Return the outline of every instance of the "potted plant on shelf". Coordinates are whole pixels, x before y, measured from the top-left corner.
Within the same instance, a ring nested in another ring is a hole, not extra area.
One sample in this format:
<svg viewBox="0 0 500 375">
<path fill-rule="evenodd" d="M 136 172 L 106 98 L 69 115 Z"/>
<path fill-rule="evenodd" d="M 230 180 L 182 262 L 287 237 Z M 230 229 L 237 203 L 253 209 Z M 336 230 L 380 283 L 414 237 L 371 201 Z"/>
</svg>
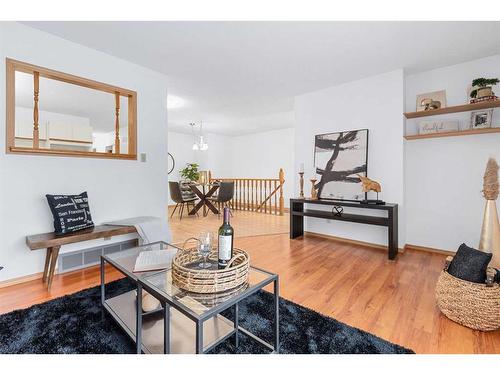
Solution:
<svg viewBox="0 0 500 375">
<path fill-rule="evenodd" d="M 470 97 L 473 99 L 479 99 L 487 97 L 492 97 L 496 94 L 492 91 L 492 87 L 500 82 L 499 78 L 477 78 L 472 81 L 472 90 L 470 93 Z"/>
<path fill-rule="evenodd" d="M 199 178 L 199 173 L 198 169 L 199 165 L 195 163 L 187 163 L 185 168 L 183 168 L 180 172 L 181 177 L 187 181 L 196 182 Z"/>
</svg>

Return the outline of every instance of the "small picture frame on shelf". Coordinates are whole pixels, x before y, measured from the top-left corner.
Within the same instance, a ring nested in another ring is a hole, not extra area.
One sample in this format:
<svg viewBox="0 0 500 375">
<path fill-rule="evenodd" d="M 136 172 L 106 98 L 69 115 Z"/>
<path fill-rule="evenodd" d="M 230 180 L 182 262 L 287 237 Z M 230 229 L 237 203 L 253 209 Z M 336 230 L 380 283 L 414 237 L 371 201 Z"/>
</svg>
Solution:
<svg viewBox="0 0 500 375">
<path fill-rule="evenodd" d="M 493 109 L 488 109 L 490 110 L 484 110 L 471 112 L 470 129 L 480 129 L 491 128 L 492 118 Z"/>
</svg>

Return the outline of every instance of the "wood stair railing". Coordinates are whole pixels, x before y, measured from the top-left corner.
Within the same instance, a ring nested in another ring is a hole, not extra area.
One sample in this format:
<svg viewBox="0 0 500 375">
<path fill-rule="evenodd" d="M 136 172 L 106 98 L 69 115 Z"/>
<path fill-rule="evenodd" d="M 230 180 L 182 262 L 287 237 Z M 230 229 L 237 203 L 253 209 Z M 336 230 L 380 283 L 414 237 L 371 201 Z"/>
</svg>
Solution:
<svg viewBox="0 0 500 375">
<path fill-rule="evenodd" d="M 284 207 L 283 186 L 285 181 L 283 169 L 279 169 L 279 178 L 213 178 L 209 170 L 209 179 L 210 183 L 218 181 L 224 182 L 233 181 L 235 185 L 235 189 L 233 198 L 230 202 L 230 206 L 235 210 L 250 211 L 280 215 L 284 215 Z"/>
</svg>

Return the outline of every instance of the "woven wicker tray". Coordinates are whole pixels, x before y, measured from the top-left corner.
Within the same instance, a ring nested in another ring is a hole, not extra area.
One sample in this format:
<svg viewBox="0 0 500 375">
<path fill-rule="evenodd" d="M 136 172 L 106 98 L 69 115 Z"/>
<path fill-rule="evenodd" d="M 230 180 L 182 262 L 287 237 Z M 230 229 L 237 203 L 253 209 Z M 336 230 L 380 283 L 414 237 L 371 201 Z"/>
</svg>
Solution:
<svg viewBox="0 0 500 375">
<path fill-rule="evenodd" d="M 248 282 L 249 257 L 246 251 L 236 248 L 233 249 L 233 257 L 224 269 L 202 269 L 196 268 L 196 264 L 201 262 L 201 258 L 196 248 L 188 248 L 182 251 L 179 251 L 172 261 L 172 279 L 174 284 L 181 289 L 197 293 L 217 293 L 227 291 L 238 287 Z M 212 264 L 216 264 L 218 256 L 216 249 L 213 249 L 208 259 Z"/>
</svg>

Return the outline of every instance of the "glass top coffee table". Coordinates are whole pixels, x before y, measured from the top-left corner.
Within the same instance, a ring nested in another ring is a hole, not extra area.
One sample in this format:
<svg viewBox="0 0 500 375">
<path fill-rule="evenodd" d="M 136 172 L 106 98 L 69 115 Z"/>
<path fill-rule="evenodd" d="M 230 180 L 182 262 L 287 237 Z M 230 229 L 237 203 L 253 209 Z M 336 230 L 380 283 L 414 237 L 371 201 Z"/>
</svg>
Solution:
<svg viewBox="0 0 500 375">
<path fill-rule="evenodd" d="M 101 302 L 103 308 L 136 343 L 137 353 L 205 353 L 219 343 L 233 336 L 238 346 L 238 332 L 253 338 L 274 352 L 278 352 L 279 342 L 278 324 L 279 320 L 278 302 L 279 298 L 279 281 L 278 275 L 250 266 L 248 283 L 227 292 L 211 294 L 200 294 L 183 291 L 173 284 L 170 270 L 133 273 L 136 258 L 142 251 L 163 250 L 171 252 L 172 256 L 180 249 L 163 241 L 101 256 Z M 247 330 L 238 325 L 238 302 L 258 292 L 271 283 L 274 283 L 274 341 L 272 345 L 257 337 Z M 134 289 L 112 296 L 106 296 L 105 278 L 106 264 L 110 265 L 124 275 L 132 284 Z M 142 289 L 160 300 L 160 308 L 149 312 L 142 312 Z M 231 321 L 220 314 L 223 310 L 234 307 L 234 320 Z"/>
<path fill-rule="evenodd" d="M 101 280 L 101 303 L 103 310 L 108 313 L 135 343 L 137 328 L 137 311 L 141 311 L 141 315 L 145 322 L 142 327 L 143 331 L 142 336 L 146 338 L 143 343 L 141 350 L 147 353 L 163 353 L 163 339 L 157 337 L 163 333 L 163 328 L 161 309 L 146 313 L 142 312 L 142 305 L 138 310 L 137 305 L 137 281 L 139 276 L 158 272 L 158 270 L 146 273 L 137 273 L 133 272 L 136 260 L 139 254 L 144 251 L 159 250 L 164 250 L 170 252 L 173 257 L 179 248 L 163 242 L 158 242 L 145 245 L 139 246 L 122 251 L 101 256 L 101 266 L 100 270 Z M 121 273 L 131 282 L 133 289 L 125 292 L 114 293 L 112 296 L 106 289 L 106 265 L 110 266 Z"/>
<path fill-rule="evenodd" d="M 255 267 L 249 267 L 249 282 L 226 292 L 207 294 L 193 293 L 185 291 L 175 286 L 170 269 L 153 274 L 140 276 L 138 280 L 138 291 L 145 290 L 159 300 L 164 308 L 164 334 L 164 353 L 175 352 L 171 345 L 180 339 L 174 331 L 172 316 L 179 313 L 192 321 L 192 325 L 195 330 L 195 337 L 191 338 L 191 351 L 198 354 L 207 352 L 216 345 L 234 335 L 235 345 L 238 346 L 239 342 L 238 334 L 241 333 L 257 341 L 275 353 L 279 350 L 279 276 Z M 239 314 L 238 303 L 248 297 L 258 292 L 271 283 L 274 283 L 274 322 L 273 326 L 274 340 L 272 344 L 266 342 L 249 331 L 239 325 Z M 218 317 L 222 320 L 218 324 L 220 330 L 226 332 L 218 339 L 213 342 L 209 322 Z M 234 308 L 234 319 L 231 323 L 219 313 L 229 308 Z M 139 348 L 141 337 L 137 336 L 137 344 Z M 228 322 L 230 330 L 226 330 Z M 221 326 L 226 326 L 223 330 Z"/>
</svg>

